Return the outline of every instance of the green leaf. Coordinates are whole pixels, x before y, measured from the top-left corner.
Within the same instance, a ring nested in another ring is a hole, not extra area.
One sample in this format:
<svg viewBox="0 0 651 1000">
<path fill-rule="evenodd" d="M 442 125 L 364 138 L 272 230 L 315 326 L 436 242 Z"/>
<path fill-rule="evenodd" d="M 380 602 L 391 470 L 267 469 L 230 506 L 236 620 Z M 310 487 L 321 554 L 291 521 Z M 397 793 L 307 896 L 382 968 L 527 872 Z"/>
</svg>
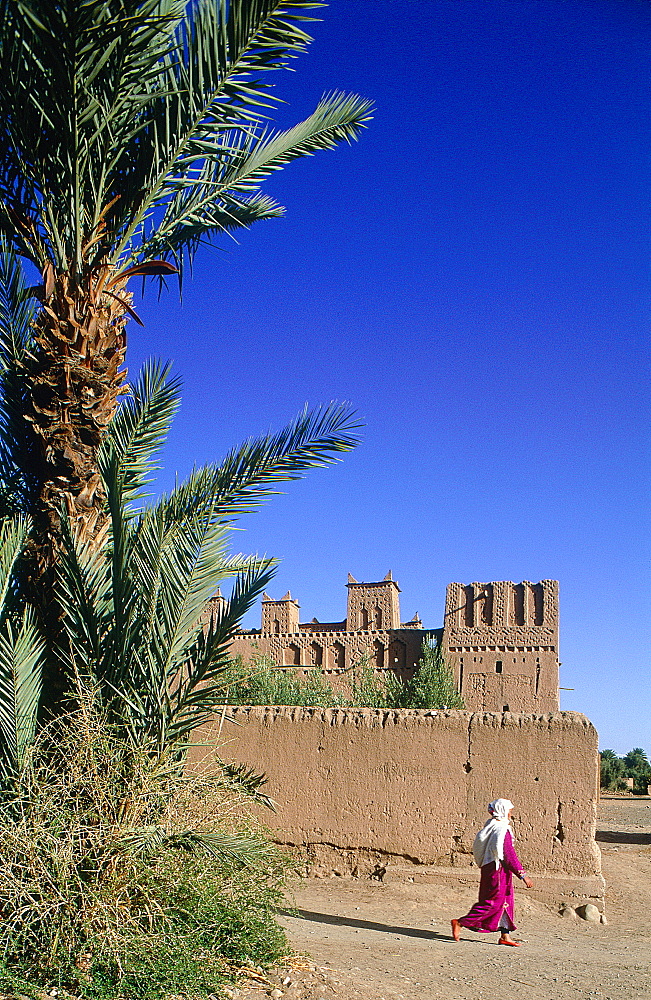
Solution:
<svg viewBox="0 0 651 1000">
<path fill-rule="evenodd" d="M 38 634 L 31 610 L 25 606 L 19 618 L 14 612 L 10 618 L 8 610 L 15 581 L 16 565 L 25 545 L 29 529 L 29 522 L 21 518 L 0 524 L 0 770 L 5 778 L 17 775 L 23 766 L 26 748 L 33 736 L 41 687 L 44 643 Z"/>
<path fill-rule="evenodd" d="M 227 787 L 243 794 L 252 799 L 257 803 L 265 806 L 275 812 L 277 811 L 277 803 L 267 795 L 261 792 L 261 787 L 269 781 L 264 773 L 257 772 L 252 768 L 248 768 L 246 764 L 240 763 L 226 763 L 218 758 L 217 763 L 220 769 L 224 783 Z"/>
<path fill-rule="evenodd" d="M 107 261 L 126 275 L 155 258 L 172 254 L 180 267 L 185 254 L 192 255 L 200 241 L 277 214 L 281 210 L 256 192 L 261 180 L 293 159 L 354 139 L 370 114 L 369 102 L 340 95 L 326 96 L 309 120 L 282 134 L 260 130 L 260 121 L 274 101 L 267 80 L 269 72 L 287 68 L 311 41 L 303 26 L 319 4 L 286 0 L 89 0 L 80 5 L 39 0 L 4 0 L 0 22 L 0 121 L 0 227 L 18 251 L 42 269 L 49 263 L 77 277 Z"/>
<path fill-rule="evenodd" d="M 118 477 L 122 500 L 127 507 L 146 496 L 146 487 L 152 480 L 152 474 L 158 467 L 155 462 L 155 456 L 160 451 L 180 402 L 180 378 L 169 378 L 171 365 L 149 361 L 144 366 L 136 383 L 130 386 L 128 395 L 123 399 L 100 450 L 98 463 L 105 479 L 108 475 L 111 461 L 115 463 L 114 475 Z"/>
</svg>

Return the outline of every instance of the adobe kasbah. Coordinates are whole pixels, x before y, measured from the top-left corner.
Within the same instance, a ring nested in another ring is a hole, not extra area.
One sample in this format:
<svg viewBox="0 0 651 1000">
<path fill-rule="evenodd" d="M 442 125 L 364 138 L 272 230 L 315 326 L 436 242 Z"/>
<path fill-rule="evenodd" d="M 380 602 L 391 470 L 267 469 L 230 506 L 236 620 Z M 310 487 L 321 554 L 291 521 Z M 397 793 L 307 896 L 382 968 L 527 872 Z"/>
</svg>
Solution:
<svg viewBox="0 0 651 1000">
<path fill-rule="evenodd" d="M 299 605 L 289 592 L 279 601 L 263 595 L 261 629 L 235 633 L 231 651 L 247 662 L 259 654 L 306 676 L 316 669 L 334 681 L 366 657 L 377 672 L 391 670 L 406 680 L 416 671 L 423 640 L 435 638 L 441 646 L 468 711 L 540 713 L 559 711 L 558 610 L 558 581 L 550 580 L 516 583 L 508 581 L 462 584 L 453 582 L 447 586 L 443 629 L 425 629 L 417 614 L 412 620 L 401 624 L 399 601 L 400 588 L 390 573 L 380 582 L 359 582 L 348 574 L 347 618 L 339 622 L 299 622 Z"/>
</svg>

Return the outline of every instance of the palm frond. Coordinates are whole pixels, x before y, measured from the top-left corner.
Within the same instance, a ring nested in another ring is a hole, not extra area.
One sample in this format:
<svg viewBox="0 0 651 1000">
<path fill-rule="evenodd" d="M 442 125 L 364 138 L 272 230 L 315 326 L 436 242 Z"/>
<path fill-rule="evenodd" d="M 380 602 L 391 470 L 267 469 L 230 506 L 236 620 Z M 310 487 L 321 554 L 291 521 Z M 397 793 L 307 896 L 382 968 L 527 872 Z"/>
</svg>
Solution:
<svg viewBox="0 0 651 1000">
<path fill-rule="evenodd" d="M 13 519 L 0 522 L 0 623 L 6 619 L 8 610 L 8 598 L 14 582 L 17 563 L 25 547 L 31 525 L 28 519 L 20 516 Z"/>
<path fill-rule="evenodd" d="M 165 672 L 172 671 L 185 654 L 195 635 L 198 621 L 208 600 L 218 584 L 228 572 L 227 545 L 227 534 L 222 526 L 205 522 L 187 525 L 184 530 L 180 526 L 173 532 L 167 533 L 167 542 L 163 548 L 161 564 L 161 582 L 159 623 L 162 627 L 165 650 Z"/>
<path fill-rule="evenodd" d="M 45 645 L 27 608 L 20 627 L 16 632 L 8 622 L 0 637 L 0 770 L 5 778 L 10 778 L 18 774 L 23 767 L 26 751 L 34 736 L 42 682 L 42 671 L 45 649 Z"/>
<path fill-rule="evenodd" d="M 169 378 L 171 365 L 148 360 L 144 365 L 136 383 L 130 386 L 128 394 L 123 400 L 109 428 L 98 457 L 101 472 L 106 478 L 110 462 L 115 461 L 115 474 L 120 478 L 122 499 L 127 507 L 146 496 L 145 488 L 151 481 L 151 474 L 156 471 L 155 456 L 161 447 L 180 403 L 180 378 Z"/>
<path fill-rule="evenodd" d="M 206 148 L 194 156 L 191 170 L 170 176 L 161 190 L 161 199 L 166 205 L 165 214 L 152 233 L 138 248 L 138 259 L 151 259 L 170 253 L 182 264 L 184 247 L 191 255 L 202 240 L 249 225 L 256 221 L 281 215 L 283 208 L 257 191 L 263 180 L 295 159 L 334 147 L 341 141 L 353 142 L 369 119 L 372 106 L 370 102 L 353 95 L 336 93 L 324 96 L 312 115 L 303 122 L 284 132 L 231 131 L 224 133 L 218 155 L 208 157 Z"/>
<path fill-rule="evenodd" d="M 351 142 L 357 138 L 369 119 L 372 108 L 371 102 L 356 95 L 335 92 L 323 96 L 312 115 L 289 130 L 278 132 L 267 130 L 257 134 L 254 130 L 229 136 L 228 156 L 222 155 L 218 171 L 213 174 L 214 199 L 223 193 L 244 193 L 256 190 L 263 179 L 299 157 L 314 155 L 317 151 L 334 148 L 341 141 Z"/>
<path fill-rule="evenodd" d="M 357 443 L 357 424 L 347 404 L 302 411 L 298 418 L 279 433 L 252 440 L 232 452 L 220 466 L 197 470 L 182 485 L 145 510 L 132 502 L 141 499 L 156 449 L 161 444 L 178 401 L 178 388 L 167 367 L 149 365 L 118 413 L 101 457 L 109 523 L 104 547 L 86 541 L 72 529 L 67 513 L 61 513 L 65 546 L 60 560 L 58 592 L 68 638 L 66 669 L 89 670 L 101 687 L 104 702 L 116 723 L 126 725 L 134 739 L 154 740 L 163 754 L 169 746 L 181 747 L 223 699 L 221 677 L 228 665 L 232 638 L 246 612 L 268 586 L 274 572 L 275 560 L 228 554 L 228 543 L 233 519 L 274 493 L 276 483 L 297 478 L 310 468 L 327 465 Z M 204 619 L 205 608 L 216 587 L 234 579 L 233 592 L 207 624 Z"/>
<path fill-rule="evenodd" d="M 24 415 L 24 399 L 26 391 L 25 363 L 34 345 L 33 336 L 34 305 L 29 296 L 22 267 L 6 242 L 0 239 L 0 517 L 11 517 L 17 513 L 29 512 L 37 468 L 37 464 Z"/>
<path fill-rule="evenodd" d="M 152 856 L 164 846 L 168 838 L 166 827 L 156 824 L 126 830 L 120 838 L 116 846 L 116 852 L 134 856 L 147 857 Z"/>
<path fill-rule="evenodd" d="M 278 492 L 275 484 L 300 478 L 308 469 L 328 466 L 337 461 L 339 454 L 352 450 L 359 442 L 358 432 L 361 426 L 350 406 L 333 402 L 327 406 L 310 409 L 306 406 L 294 421 L 277 433 L 247 440 L 238 448 L 231 451 L 219 466 L 209 466 L 195 473 L 169 497 L 168 516 L 174 520 L 193 512 L 199 513 L 210 510 L 212 516 L 220 520 L 231 521 L 243 513 L 253 509 Z"/>
<path fill-rule="evenodd" d="M 369 117 L 369 102 L 338 96 L 326 98 L 307 121 L 286 133 L 259 133 L 259 120 L 272 102 L 267 73 L 286 67 L 312 40 L 302 26 L 320 4 L 301 0 L 91 0 L 82 4 L 54 4 L 44 0 L 3 0 L 0 10 L 0 56 L 4 70 L 0 82 L 0 230 L 9 236 L 14 247 L 43 270 L 51 260 L 57 269 L 78 274 L 105 261 L 121 269 L 151 258 L 155 246 L 182 261 L 186 249 L 191 255 L 201 239 L 278 214 L 278 205 L 256 194 L 259 181 L 291 160 L 354 138 Z M 163 231 L 155 233 L 164 216 Z"/>
<path fill-rule="evenodd" d="M 265 858 L 269 853 L 269 846 L 262 840 L 246 834 L 229 834 L 218 831 L 204 832 L 190 829 L 170 835 L 163 825 L 150 825 L 144 827 L 127 830 L 120 838 L 115 848 L 116 853 L 142 857 L 150 857 L 166 849 L 179 849 L 192 854 L 200 854 L 219 859 L 226 859 L 244 867 Z"/>
<path fill-rule="evenodd" d="M 107 654 L 106 637 L 113 615 L 113 598 L 109 554 L 106 546 L 101 547 L 92 542 L 86 542 L 76 537 L 68 515 L 64 512 L 61 526 L 63 543 L 58 564 L 56 593 L 65 618 L 68 648 L 56 652 L 66 662 L 65 673 L 71 673 L 74 664 L 81 664 L 84 672 L 96 677 L 101 671 L 101 666 Z"/>
<path fill-rule="evenodd" d="M 238 574 L 230 598 L 224 602 L 218 614 L 212 616 L 206 629 L 200 622 L 195 634 L 195 641 L 187 648 L 187 659 L 172 684 L 171 714 L 168 729 L 170 740 L 177 743 L 187 740 L 193 730 L 209 721 L 216 707 L 223 702 L 223 686 L 220 682 L 221 675 L 227 670 L 230 660 L 230 647 L 234 633 L 240 626 L 242 618 L 267 587 L 274 574 L 275 569 L 273 560 L 263 560 L 252 564 L 246 571 Z"/>
<path fill-rule="evenodd" d="M 216 762 L 220 770 L 223 782 L 225 786 L 253 800 L 258 804 L 262 804 L 276 813 L 277 803 L 266 794 L 259 790 L 269 781 L 266 775 L 255 770 L 242 763 L 227 763 L 218 758 Z"/>
<path fill-rule="evenodd" d="M 269 845 L 261 839 L 245 835 L 229 834 L 218 832 L 205 832 L 189 830 L 169 838 L 170 846 L 183 849 L 190 853 L 201 853 L 216 858 L 227 859 L 246 868 L 256 861 L 264 860 L 269 855 Z"/>
<path fill-rule="evenodd" d="M 22 517 L 0 524 L 0 768 L 5 778 L 17 774 L 22 766 L 25 749 L 33 735 L 41 687 L 44 644 L 38 633 L 30 609 L 24 606 L 21 613 L 12 610 L 16 567 L 25 546 L 29 530 L 29 522 Z"/>
<path fill-rule="evenodd" d="M 0 38 L 3 72 L 0 82 L 0 110 L 3 116 L 0 185 L 6 207 L 25 222 L 17 228 L 10 215 L 5 221 L 20 250 L 43 268 L 50 257 L 63 269 L 80 267 L 85 239 L 89 238 L 110 198 L 102 201 L 106 191 L 106 167 L 113 142 L 122 146 L 156 89 L 161 90 L 165 56 L 174 45 L 174 32 L 186 14 L 183 0 L 91 0 L 83 4 L 53 4 L 38 0 L 5 0 L 2 7 Z"/>
<path fill-rule="evenodd" d="M 22 266 L 11 250 L 6 239 L 0 239 L 0 370 L 4 372 L 15 365 L 33 345 L 32 325 L 35 313 L 34 301 L 30 297 Z"/>
</svg>

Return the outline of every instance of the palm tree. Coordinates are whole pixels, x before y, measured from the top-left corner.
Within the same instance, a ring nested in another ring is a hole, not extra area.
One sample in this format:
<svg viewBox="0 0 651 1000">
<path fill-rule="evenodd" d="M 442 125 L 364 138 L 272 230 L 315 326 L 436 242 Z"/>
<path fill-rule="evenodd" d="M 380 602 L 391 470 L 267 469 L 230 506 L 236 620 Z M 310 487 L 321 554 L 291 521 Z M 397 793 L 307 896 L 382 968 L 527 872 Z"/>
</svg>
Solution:
<svg viewBox="0 0 651 1000">
<path fill-rule="evenodd" d="M 21 371 L 32 348 L 32 310 L 19 264 L 11 254 L 0 254 L 0 841 L 6 862 L 0 871 L 3 954 L 38 975 L 46 958 L 62 972 L 83 957 L 110 958 L 119 980 L 127 941 L 171 950 L 188 938 L 188 953 L 197 951 L 195 932 L 205 913 L 187 906 L 186 890 L 216 906 L 225 892 L 220 871 L 228 862 L 228 882 L 246 865 L 256 892 L 269 884 L 274 863 L 267 844 L 233 821 L 234 793 L 274 807 L 263 789 L 265 776 L 212 756 L 209 774 L 186 775 L 184 758 L 193 734 L 220 701 L 230 641 L 246 609 L 268 584 L 274 569 L 274 560 L 230 554 L 227 545 L 236 520 L 310 468 L 327 465 L 356 444 L 355 423 L 348 407 L 336 404 L 301 414 L 283 431 L 245 442 L 218 464 L 195 470 L 184 483 L 151 505 L 146 501 L 158 454 L 179 403 L 179 385 L 166 367 L 151 362 L 120 403 L 97 453 L 105 506 L 102 529 L 91 538 L 71 510 L 61 510 L 59 555 L 52 569 L 55 597 L 62 616 L 57 630 L 43 631 L 32 609 L 20 564 L 32 528 L 28 511 L 32 487 L 24 458 L 25 436 L 20 434 Z M 216 586 L 234 579 L 231 593 L 208 623 L 201 615 Z M 73 692 L 63 714 L 52 683 L 64 675 Z M 220 939 L 212 935 L 201 955 L 219 956 Z M 45 725 L 37 725 L 39 702 L 50 710 Z M 259 934 L 276 933 L 267 919 Z M 237 905 L 247 904 L 245 885 Z M 172 852 L 187 860 L 171 862 Z"/>
<path fill-rule="evenodd" d="M 625 755 L 624 760 L 625 766 L 631 770 L 649 768 L 649 762 L 646 753 L 643 749 L 638 747 L 639 748 L 634 748 Z"/>
<path fill-rule="evenodd" d="M 0 255 L 0 766 L 10 773 L 19 769 L 24 746 L 34 729 L 34 715 L 41 691 L 44 706 L 51 710 L 62 690 L 77 675 L 97 689 L 111 727 L 119 726 L 134 744 L 156 744 L 161 755 L 183 744 L 190 732 L 204 721 L 221 697 L 220 676 L 227 662 L 229 643 L 245 611 L 270 582 L 274 560 L 228 555 L 228 541 L 236 520 L 278 491 L 278 483 L 298 478 L 310 468 L 327 466 L 356 445 L 356 424 L 347 405 L 334 404 L 302 413 L 282 431 L 247 441 L 218 464 L 195 470 L 186 481 L 148 507 L 146 503 L 157 456 L 179 404 L 179 383 L 166 366 L 150 363 L 119 405 L 97 454 L 104 504 L 102 529 L 92 539 L 71 510 L 61 510 L 59 556 L 53 567 L 53 593 L 60 616 L 57 629 L 37 629 L 20 559 L 28 542 L 31 480 L 24 473 L 24 439 L 15 430 L 22 385 L 19 374 L 30 349 L 31 312 L 26 302 L 22 272 L 13 255 Z M 206 628 L 202 622 L 203 609 L 219 584 L 234 577 L 233 593 Z"/>
<path fill-rule="evenodd" d="M 613 749 L 606 749 L 600 752 L 600 786 L 609 789 L 617 789 L 625 774 L 625 768 L 624 761 L 617 755 Z"/>
<path fill-rule="evenodd" d="M 310 118 L 284 132 L 271 131 L 263 122 L 271 101 L 266 76 L 304 51 L 310 39 L 301 26 L 319 3 L 295 0 L 109 0 L 0 0 L 0 196 L 0 231 L 18 254 L 37 268 L 41 278 L 32 291 L 41 305 L 33 317 L 33 341 L 19 363 L 22 389 L 14 394 L 15 418 L 25 439 L 19 476 L 31 486 L 26 496 L 36 535 L 34 575 L 43 594 L 42 576 L 54 562 L 61 535 L 61 510 L 65 508 L 85 538 L 94 539 L 105 523 L 105 493 L 98 463 L 99 450 L 125 385 L 126 322 L 135 315 L 128 285 L 131 278 L 179 274 L 202 242 L 282 213 L 281 207 L 259 191 L 262 180 L 295 159 L 355 138 L 370 114 L 370 102 L 337 92 L 324 97 Z"/>
<path fill-rule="evenodd" d="M 639 794 L 645 794 L 648 786 L 651 782 L 651 767 L 646 753 L 642 748 L 637 747 L 628 752 L 623 759 L 624 772 L 628 778 L 633 778 L 633 789 Z"/>
</svg>

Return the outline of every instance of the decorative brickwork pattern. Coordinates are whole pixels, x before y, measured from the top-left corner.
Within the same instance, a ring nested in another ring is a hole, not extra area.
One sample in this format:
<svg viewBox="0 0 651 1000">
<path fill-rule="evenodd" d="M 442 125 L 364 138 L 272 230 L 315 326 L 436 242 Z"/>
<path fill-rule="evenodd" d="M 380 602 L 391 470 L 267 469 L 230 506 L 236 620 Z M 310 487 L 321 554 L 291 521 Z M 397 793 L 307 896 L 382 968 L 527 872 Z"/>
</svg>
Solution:
<svg viewBox="0 0 651 1000">
<path fill-rule="evenodd" d="M 517 584 L 507 581 L 468 584 L 452 583 L 447 586 L 443 644 L 444 655 L 454 672 L 456 682 L 468 709 L 480 711 L 549 712 L 559 709 L 558 619 L 558 581 L 545 580 L 535 584 L 528 581 Z"/>
<path fill-rule="evenodd" d="M 391 670 L 403 679 L 413 676 L 418 663 L 423 638 L 431 633 L 424 630 L 418 616 L 404 624 L 400 623 L 399 587 L 389 571 L 383 581 L 360 583 L 349 574 L 348 581 L 347 618 L 340 622 L 321 623 L 314 619 L 308 623 L 299 623 L 299 605 L 288 592 L 282 600 L 274 601 L 266 593 L 263 597 L 261 629 L 237 633 L 231 647 L 234 655 L 240 655 L 246 663 L 258 654 L 269 657 L 279 666 L 290 667 L 305 677 L 317 669 L 336 686 L 340 678 L 357 665 L 365 663 L 379 671 Z"/>
<path fill-rule="evenodd" d="M 412 677 L 417 667 L 423 639 L 441 634 L 442 649 L 467 708 L 474 711 L 546 712 L 559 710 L 558 613 L 558 581 L 546 580 L 537 583 L 504 581 L 466 584 L 450 583 L 447 588 L 443 631 L 424 629 L 417 614 L 410 622 L 400 624 L 399 586 L 390 573 L 382 581 L 365 583 L 348 576 L 347 618 L 337 623 L 299 622 L 299 606 L 289 592 L 279 601 L 263 596 L 261 629 L 236 633 L 231 650 L 249 663 L 256 654 L 271 658 L 278 666 L 290 668 L 305 676 L 318 669 L 333 685 L 356 665 L 366 662 L 379 672 L 390 670 L 405 680 Z M 211 607 L 217 611 L 221 597 L 217 597 Z"/>
<path fill-rule="evenodd" d="M 383 582 L 363 583 L 358 582 L 349 574 L 347 586 L 348 591 L 347 614 L 347 629 L 351 630 L 372 628 L 378 630 L 400 629 L 399 593 L 400 589 L 389 571 Z"/>
</svg>

